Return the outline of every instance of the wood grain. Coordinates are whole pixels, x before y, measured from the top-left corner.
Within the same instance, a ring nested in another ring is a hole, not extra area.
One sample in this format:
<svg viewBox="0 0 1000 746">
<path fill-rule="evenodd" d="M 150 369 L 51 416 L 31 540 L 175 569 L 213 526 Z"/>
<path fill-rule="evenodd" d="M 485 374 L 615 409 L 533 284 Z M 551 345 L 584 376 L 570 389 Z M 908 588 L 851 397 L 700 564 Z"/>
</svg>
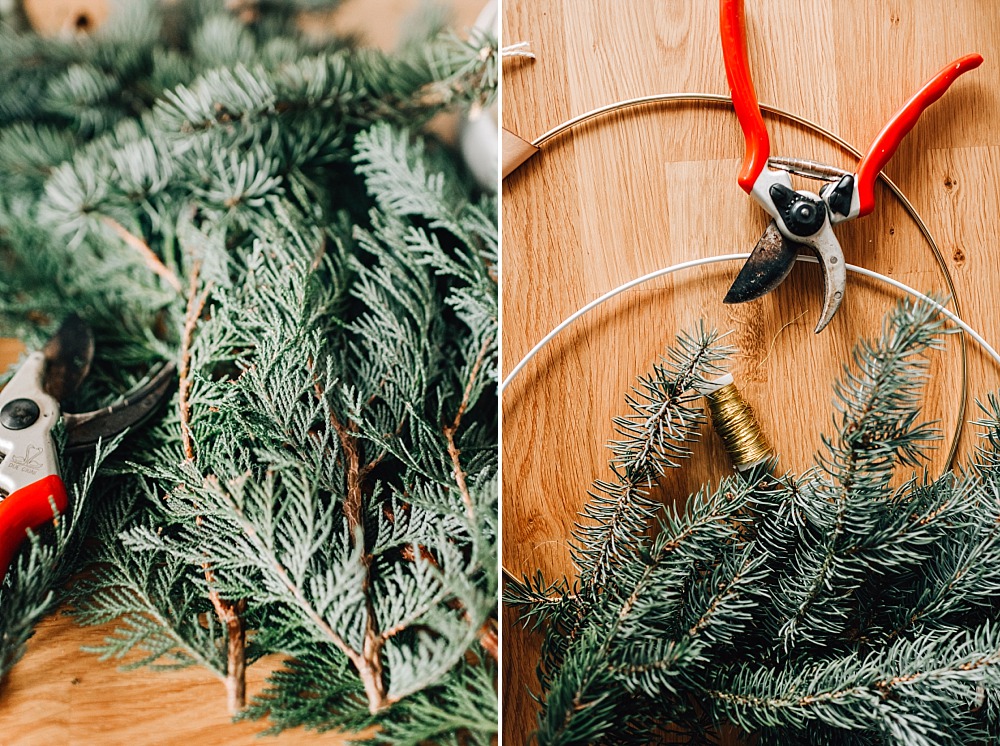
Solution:
<svg viewBox="0 0 1000 746">
<path fill-rule="evenodd" d="M 592 479 L 606 477 L 611 416 L 623 411 L 623 395 L 636 375 L 649 369 L 678 331 L 704 319 L 740 347 L 731 369 L 788 469 L 804 470 L 831 420 L 831 386 L 859 336 L 873 335 L 898 296 L 877 284 L 850 277 L 843 308 L 825 332 L 812 334 L 822 298 L 818 268 L 799 265 L 779 290 L 754 303 L 732 307 L 720 303 L 739 265 L 716 265 L 643 285 L 596 310 L 537 357 L 507 391 L 503 401 L 503 562 L 516 575 L 540 568 L 550 576 L 572 572 L 566 542 Z M 896 109 L 933 73 L 961 54 L 979 50 L 987 60 L 927 112 L 886 170 L 913 202 L 941 245 L 965 318 L 995 344 L 1000 338 L 996 289 L 1000 282 L 1000 124 L 1000 7 L 986 0 L 931 4 L 910 0 L 747 0 L 749 54 L 759 97 L 830 128 L 862 150 Z M 735 184 L 744 143 L 734 115 L 723 106 L 653 106 L 599 119 L 551 142 L 503 182 L 503 369 L 508 372 L 538 339 L 577 308 L 623 282 L 677 261 L 750 249 L 765 225 L 764 214 Z M 503 13 L 503 44 L 529 40 L 538 60 L 509 63 L 504 69 L 502 125 L 528 141 L 571 116 L 625 98 L 663 92 L 728 93 L 718 40 L 718 3 L 689 0 L 506 0 Z M 847 261 L 877 270 L 924 291 L 943 291 L 943 278 L 916 226 L 884 187 L 877 187 L 875 214 L 837 229 Z M 523 743 L 535 726 L 535 668 L 539 639 L 521 630 L 504 614 L 504 734 L 509 743 Z M 924 411 L 950 435 L 958 423 L 962 376 L 956 338 L 934 358 Z M 689 465 L 673 474 L 661 490 L 664 501 L 683 500 L 695 488 L 728 472 L 727 460 L 714 434 L 706 434 Z M 795 125 L 766 116 L 774 154 L 812 158 L 850 169 L 857 165 L 845 153 Z M 981 352 L 969 346 L 970 399 L 997 388 L 1000 372 Z M 968 455 L 975 435 L 966 427 L 960 453 Z M 945 453 L 938 451 L 929 468 L 944 469 Z"/>
<path fill-rule="evenodd" d="M 347 743 L 348 737 L 335 734 L 317 734 L 299 729 L 261 740 L 256 735 L 268 726 L 261 722 L 231 723 L 226 708 L 226 696 L 222 682 L 198 667 L 164 674 L 147 670 L 120 672 L 116 662 L 102 662 L 94 655 L 81 652 L 80 647 L 99 644 L 110 628 L 78 628 L 66 617 L 54 616 L 41 622 L 26 654 L 0 689 L 0 746 L 92 746 L 147 746 L 183 743 L 187 746 L 246 744 Z M 318 34 L 323 27 L 359 36 L 367 44 L 389 49 L 398 42 L 406 19 L 421 9 L 423 0 L 346 0 L 339 11 L 303 19 L 307 31 Z M 107 0 L 47 0 L 31 3 L 32 19 L 46 33 L 54 35 L 75 26 L 71 21 L 78 13 L 91 12 L 92 28 L 102 21 Z M 486 0 L 449 0 L 456 30 L 470 28 Z M 260 691 L 264 677 L 281 663 L 277 657 L 256 663 L 248 671 L 248 697 Z M 13 340 L 0 339 L 0 370 L 6 369 L 23 351 L 21 344 Z M 456 130 L 454 121 L 435 122 L 436 133 L 446 138 Z"/>
<path fill-rule="evenodd" d="M 205 669 L 195 668 L 172 672 L 120 671 L 115 663 L 98 661 L 97 656 L 80 652 L 81 646 L 97 644 L 112 628 L 78 628 L 67 617 L 53 616 L 40 623 L 25 658 L 14 668 L 0 691 L 0 745 L 5 746 L 47 746 L 51 744 L 121 746 L 188 743 L 210 746 L 258 742 L 263 744 L 346 743 L 348 738 L 335 735 L 320 736 L 299 730 L 261 739 L 258 734 L 267 727 L 266 721 L 232 723 L 226 711 L 223 682 Z M 279 663 L 275 659 L 248 669 L 248 695 L 260 692 L 266 674 Z"/>
</svg>

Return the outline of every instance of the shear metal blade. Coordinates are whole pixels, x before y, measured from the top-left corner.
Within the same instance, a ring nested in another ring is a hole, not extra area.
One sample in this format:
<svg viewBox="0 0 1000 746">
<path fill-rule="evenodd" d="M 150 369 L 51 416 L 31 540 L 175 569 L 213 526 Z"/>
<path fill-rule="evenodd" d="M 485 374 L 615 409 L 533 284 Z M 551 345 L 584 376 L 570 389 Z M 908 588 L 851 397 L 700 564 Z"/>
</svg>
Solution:
<svg viewBox="0 0 1000 746">
<path fill-rule="evenodd" d="M 73 452 L 92 447 L 100 440 L 112 437 L 130 428 L 140 425 L 153 414 L 173 384 L 176 368 L 173 363 L 166 363 L 152 371 L 147 380 L 128 393 L 119 401 L 103 409 L 85 413 L 63 413 L 67 433 L 66 450 Z"/>
<path fill-rule="evenodd" d="M 776 288 L 789 275 L 799 251 L 799 245 L 788 241 L 777 228 L 776 223 L 772 220 L 732 284 L 723 302 L 729 304 L 743 303 L 762 297 Z"/>
<path fill-rule="evenodd" d="M 66 318 L 56 333 L 48 341 L 44 347 L 45 367 L 43 379 L 45 392 L 61 403 L 70 398 L 88 374 L 94 355 L 94 337 L 90 326 L 75 313 Z"/>
</svg>

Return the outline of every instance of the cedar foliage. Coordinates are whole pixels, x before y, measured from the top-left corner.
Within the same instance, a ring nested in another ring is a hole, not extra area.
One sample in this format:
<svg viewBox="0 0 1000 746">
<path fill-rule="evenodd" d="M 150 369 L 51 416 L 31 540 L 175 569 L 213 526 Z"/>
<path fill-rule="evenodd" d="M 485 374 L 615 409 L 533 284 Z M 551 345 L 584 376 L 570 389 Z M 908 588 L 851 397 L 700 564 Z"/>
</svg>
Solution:
<svg viewBox="0 0 1000 746">
<path fill-rule="evenodd" d="M 662 468 L 675 466 L 698 435 L 701 415 L 689 392 L 693 382 L 713 378 L 728 352 L 712 332 L 681 336 L 664 364 L 642 378 L 628 401 L 632 413 L 615 421 L 622 439 L 613 443 L 615 483 L 599 486 L 573 539 L 579 576 L 550 582 L 539 574 L 508 585 L 507 601 L 520 607 L 524 623 L 546 631 L 538 673 L 543 704 L 537 736 L 541 744 L 686 742 L 715 743 L 733 727 L 758 744 L 900 745 L 987 744 L 1000 739 L 1000 616 L 996 600 L 1000 579 L 1000 403 L 992 396 L 983 407 L 981 447 L 968 467 L 936 477 L 919 468 L 937 431 L 919 419 L 920 393 L 927 374 L 926 352 L 940 345 L 946 330 L 928 305 L 902 304 L 885 319 L 879 338 L 859 343 L 836 388 L 834 428 L 806 474 L 778 474 L 773 463 L 702 489 L 679 508 L 665 507 L 652 495 Z M 914 472 L 901 487 L 892 478 L 900 468 Z"/>
<path fill-rule="evenodd" d="M 0 589 L 0 677 L 17 661 L 36 621 L 67 599 L 79 624 L 115 624 L 95 653 L 131 667 L 204 666 L 224 681 L 231 707 L 245 717 L 269 719 L 270 728 L 361 729 L 377 723 L 383 743 L 488 743 L 496 729 L 495 651 L 497 498 L 497 199 L 478 190 L 455 155 L 422 129 L 434 114 L 493 99 L 496 83 L 496 40 L 477 34 L 466 40 L 437 28 L 415 28 L 400 54 L 385 54 L 340 40 L 321 43 L 300 38 L 288 3 L 240 4 L 190 1 L 173 4 L 127 3 L 94 36 L 49 41 L 5 28 L 0 34 L 0 166 L 7 176 L 0 200 L 0 312 L 4 332 L 37 346 L 70 311 L 85 317 L 96 331 L 97 357 L 89 380 L 68 409 L 89 409 L 115 399 L 161 359 L 177 362 L 180 383 L 153 422 L 91 455 L 62 460 L 73 506 L 63 521 L 28 544 Z M 244 667 L 274 652 L 286 659 L 259 696 L 242 709 Z"/>
</svg>

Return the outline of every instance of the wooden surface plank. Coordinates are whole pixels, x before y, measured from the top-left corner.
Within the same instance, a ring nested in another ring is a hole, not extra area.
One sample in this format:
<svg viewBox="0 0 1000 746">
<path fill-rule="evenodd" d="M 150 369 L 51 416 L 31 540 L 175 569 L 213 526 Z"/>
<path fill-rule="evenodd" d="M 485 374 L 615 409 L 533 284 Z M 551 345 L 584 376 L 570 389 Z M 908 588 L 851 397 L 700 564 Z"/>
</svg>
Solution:
<svg viewBox="0 0 1000 746">
<path fill-rule="evenodd" d="M 754 303 L 728 307 L 720 303 L 739 265 L 717 265 L 637 287 L 590 315 L 536 358 L 505 394 L 503 404 L 503 562 L 515 575 L 541 568 L 550 576 L 571 572 L 566 542 L 592 479 L 606 477 L 611 416 L 623 411 L 622 395 L 638 373 L 646 372 L 677 333 L 704 317 L 741 349 L 731 369 L 788 469 L 804 470 L 831 420 L 831 384 L 859 336 L 873 334 L 898 295 L 872 282 L 850 278 L 842 310 L 824 333 L 813 335 L 821 300 L 818 268 L 800 265 L 779 290 Z M 890 115 L 933 73 L 961 54 L 979 50 L 987 59 L 980 69 L 961 79 L 921 120 L 887 168 L 937 236 L 967 320 L 994 343 L 1000 342 L 996 288 L 1000 282 L 1000 93 L 1000 6 L 981 0 L 930 4 L 912 0 L 747 0 L 749 54 L 759 97 L 829 127 L 863 151 Z M 505 180 L 503 195 L 503 368 L 508 372 L 536 341 L 570 313 L 624 281 L 684 259 L 750 250 L 765 224 L 764 214 L 735 184 L 744 142 L 732 111 L 714 105 L 652 106 L 592 122 L 552 142 Z M 503 44 L 529 40 L 538 60 L 505 64 L 502 125 L 528 141 L 570 117 L 623 98 L 665 92 L 728 93 L 718 39 L 718 3 L 689 0 L 505 0 Z M 943 291 L 943 277 L 918 229 L 884 187 L 877 187 L 875 214 L 837 229 L 847 259 L 927 291 Z M 526 693 L 534 689 L 539 637 L 522 632 L 504 613 L 504 733 L 508 743 L 523 743 L 535 726 L 535 706 Z M 935 358 L 924 411 L 950 434 L 957 424 L 962 379 L 956 338 Z M 797 126 L 766 116 L 774 154 L 807 157 L 853 169 L 853 158 Z M 727 458 L 711 433 L 697 447 L 691 464 L 670 477 L 662 491 L 664 501 L 681 500 L 704 481 L 728 472 Z M 970 399 L 997 388 L 1000 370 L 975 348 L 969 348 Z M 968 454 L 974 436 L 966 429 L 960 452 Z M 943 469 L 944 454 L 939 451 L 930 468 Z"/>
<path fill-rule="evenodd" d="M 256 735 L 266 727 L 266 722 L 230 723 L 223 684 L 210 673 L 197 667 L 163 674 L 146 670 L 120 672 L 116 662 L 102 662 L 94 655 L 81 652 L 80 647 L 99 644 L 110 628 L 78 628 L 66 617 L 54 616 L 41 622 L 24 658 L 0 688 L 0 746 L 91 746 L 137 746 L 184 743 L 188 746 L 247 744 L 345 743 L 347 739 L 336 734 L 317 734 L 300 729 L 262 740 Z M 317 34 L 323 27 L 361 36 L 367 44 L 391 49 L 399 40 L 407 17 L 420 10 L 422 0 L 347 0 L 335 14 L 314 16 L 306 20 L 307 29 Z M 96 10 L 107 4 L 102 0 L 48 1 L 46 5 L 35 3 L 47 33 L 58 33 L 72 25 L 70 15 L 91 9 L 96 22 L 102 17 Z M 449 0 L 457 30 L 471 27 L 486 0 Z M 248 672 L 248 696 L 259 692 L 266 674 L 281 663 L 277 657 L 256 663 Z M 22 346 L 14 340 L 0 339 L 0 369 L 4 369 L 20 355 Z M 455 132 L 455 120 L 436 123 L 436 131 L 446 137 Z"/>
<path fill-rule="evenodd" d="M 126 746 L 135 744 L 162 745 L 188 743 L 209 746 L 258 742 L 262 744 L 345 743 L 347 739 L 331 734 L 320 736 L 299 730 L 262 739 L 256 735 L 266 728 L 266 721 L 232 723 L 226 710 L 223 683 L 211 673 L 198 667 L 171 672 L 119 671 L 115 662 L 100 662 L 95 655 L 80 652 L 81 646 L 97 644 L 112 628 L 78 628 L 66 617 L 52 616 L 39 625 L 24 659 L 15 667 L 0 691 L 0 743 L 4 746 L 48 746 L 52 744 Z M 265 674 L 279 662 L 269 661 L 248 669 L 248 695 L 261 691 Z"/>
</svg>

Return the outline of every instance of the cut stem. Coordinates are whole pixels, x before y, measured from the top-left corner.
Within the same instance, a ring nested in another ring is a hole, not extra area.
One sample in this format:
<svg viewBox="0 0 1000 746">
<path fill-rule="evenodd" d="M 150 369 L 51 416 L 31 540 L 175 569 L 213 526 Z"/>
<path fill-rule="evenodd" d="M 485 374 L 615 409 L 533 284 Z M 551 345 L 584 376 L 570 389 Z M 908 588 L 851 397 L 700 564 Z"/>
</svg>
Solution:
<svg viewBox="0 0 1000 746">
<path fill-rule="evenodd" d="M 344 513 L 359 552 L 359 559 L 364 571 L 363 591 L 366 607 L 365 631 L 362 652 L 352 658 L 364 686 L 368 700 L 370 713 L 374 714 L 391 704 L 386 695 L 381 655 L 385 640 L 376 628 L 374 607 L 370 592 L 370 559 L 365 546 L 362 500 L 363 475 L 366 470 L 362 468 L 360 450 L 356 434 L 357 427 L 353 421 L 344 426 L 331 412 L 330 418 L 341 445 L 347 477 L 347 492 L 344 502 Z"/>
<path fill-rule="evenodd" d="M 244 708 L 246 700 L 246 630 L 242 615 L 246 607 L 245 599 L 234 602 L 221 599 L 212 585 L 215 577 L 207 564 L 202 564 L 206 580 L 209 584 L 209 597 L 216 615 L 225 628 L 227 636 L 227 668 L 224 682 L 227 694 L 227 707 L 231 715 L 236 715 Z"/>
</svg>

